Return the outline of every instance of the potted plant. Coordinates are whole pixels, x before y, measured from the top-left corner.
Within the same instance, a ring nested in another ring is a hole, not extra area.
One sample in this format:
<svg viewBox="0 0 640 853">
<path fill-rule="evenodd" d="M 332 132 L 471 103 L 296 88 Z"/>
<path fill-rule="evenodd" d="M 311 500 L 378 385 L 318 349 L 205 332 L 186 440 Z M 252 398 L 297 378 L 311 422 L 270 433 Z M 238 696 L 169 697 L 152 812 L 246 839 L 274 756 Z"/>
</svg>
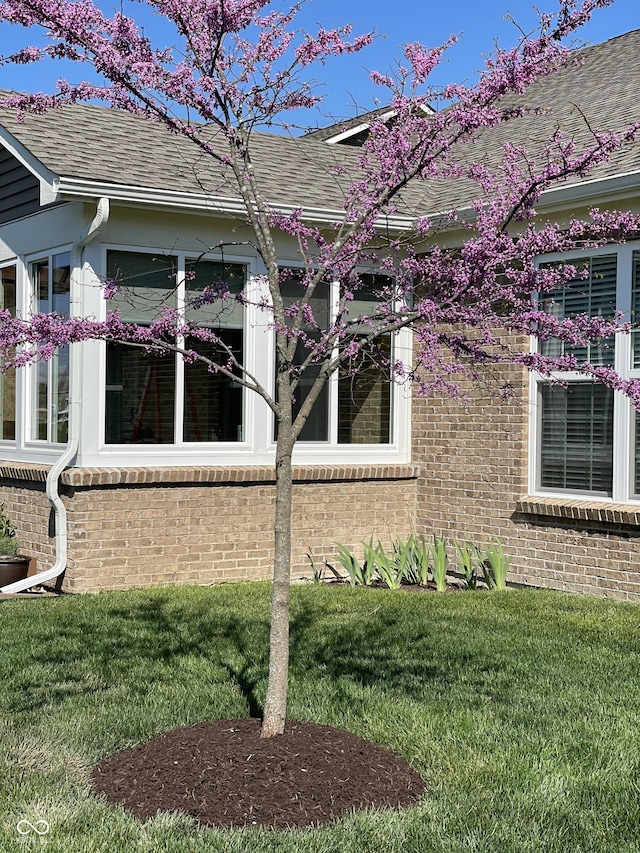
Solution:
<svg viewBox="0 0 640 853">
<path fill-rule="evenodd" d="M 0 503 L 0 588 L 27 577 L 30 562 L 30 558 L 19 554 L 20 544 L 16 537 L 16 531 L 10 519 L 4 511 L 4 503 Z"/>
</svg>

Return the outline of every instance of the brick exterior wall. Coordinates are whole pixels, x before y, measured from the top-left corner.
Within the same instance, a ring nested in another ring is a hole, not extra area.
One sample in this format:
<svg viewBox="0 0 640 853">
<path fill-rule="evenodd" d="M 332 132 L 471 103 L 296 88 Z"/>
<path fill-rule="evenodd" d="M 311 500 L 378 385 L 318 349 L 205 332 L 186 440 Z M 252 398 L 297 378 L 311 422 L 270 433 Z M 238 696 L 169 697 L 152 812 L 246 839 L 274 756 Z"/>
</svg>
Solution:
<svg viewBox="0 0 640 853">
<path fill-rule="evenodd" d="M 528 435 L 527 430 L 528 377 L 525 370 L 511 369 L 487 377 L 486 385 L 466 389 L 471 399 L 467 405 L 442 398 L 414 401 L 414 463 L 422 470 L 418 483 L 417 530 L 427 536 L 436 535 L 483 544 L 500 538 L 507 554 L 513 557 L 508 581 L 615 598 L 640 600 L 640 505 L 616 505 L 609 502 L 536 497 L 527 496 Z M 512 384 L 514 395 L 509 402 L 502 401 L 496 391 L 506 380 Z M 450 548 L 450 559 L 455 559 L 454 547 Z"/>
<path fill-rule="evenodd" d="M 309 575 L 308 551 L 320 563 L 334 558 L 336 541 L 357 549 L 372 535 L 387 544 L 411 531 L 447 537 L 454 560 L 453 538 L 484 544 L 499 538 L 513 559 L 509 581 L 640 601 L 640 505 L 618 505 L 605 501 L 561 499 L 527 495 L 527 374 L 522 369 L 488 377 L 486 385 L 467 389 L 470 399 L 467 405 L 439 397 L 413 401 L 413 464 L 404 466 L 312 466 L 295 470 L 292 575 Z M 63 474 L 61 491 L 68 511 L 69 561 L 61 587 L 68 592 L 180 583 L 209 583 L 270 577 L 272 555 L 273 471 L 267 467 L 70 469 Z M 24 552 L 37 557 L 40 569 L 52 566 L 55 556 L 51 511 L 43 489 L 47 466 L 0 463 L 0 499 L 16 525 Z M 507 380 L 515 393 L 509 401 L 502 401 L 494 390 Z"/>
<path fill-rule="evenodd" d="M 21 546 L 20 552 L 34 558 L 31 572 L 52 566 L 55 561 L 55 546 L 53 521 L 50 503 L 45 493 L 45 481 L 47 468 L 37 465 L 21 464 L 16 467 L 11 463 L 0 464 L 0 502 L 4 502 L 4 509 L 16 528 L 16 534 Z"/>
<path fill-rule="evenodd" d="M 61 491 L 68 515 L 69 560 L 61 588 L 69 593 L 168 584 L 207 583 L 270 578 L 272 562 L 274 487 L 271 468 L 202 468 L 70 469 L 63 474 Z M 307 553 L 311 551 L 318 563 L 334 559 L 336 541 L 358 549 L 371 535 L 388 544 L 398 535 L 405 536 L 411 531 L 415 514 L 417 472 L 412 466 L 314 467 L 295 469 L 292 576 L 297 577 L 311 573 Z M 49 505 L 44 493 L 45 466 L 1 465 L 0 497 L 16 524 L 26 552 L 37 554 L 41 570 L 54 562 L 54 540 L 48 536 Z"/>
</svg>

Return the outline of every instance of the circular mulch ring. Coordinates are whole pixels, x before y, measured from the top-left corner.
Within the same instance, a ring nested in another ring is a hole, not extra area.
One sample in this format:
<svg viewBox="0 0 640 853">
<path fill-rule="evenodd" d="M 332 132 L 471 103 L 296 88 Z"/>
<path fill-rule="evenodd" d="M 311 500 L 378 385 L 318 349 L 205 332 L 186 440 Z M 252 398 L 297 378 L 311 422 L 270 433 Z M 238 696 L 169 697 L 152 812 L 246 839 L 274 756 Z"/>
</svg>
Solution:
<svg viewBox="0 0 640 853">
<path fill-rule="evenodd" d="M 265 739 L 259 737 L 261 721 L 255 718 L 201 723 L 165 733 L 146 743 L 105 758 L 92 769 L 92 783 L 95 791 L 104 795 L 111 804 L 119 804 L 139 818 L 153 817 L 158 811 L 182 811 L 194 817 L 201 825 L 227 828 L 249 826 L 279 829 L 316 826 L 333 820 L 346 812 L 374 807 L 399 809 L 413 804 L 426 789 L 423 780 L 402 758 L 383 748 L 342 730 L 314 724 L 289 721 L 283 735 Z"/>
</svg>

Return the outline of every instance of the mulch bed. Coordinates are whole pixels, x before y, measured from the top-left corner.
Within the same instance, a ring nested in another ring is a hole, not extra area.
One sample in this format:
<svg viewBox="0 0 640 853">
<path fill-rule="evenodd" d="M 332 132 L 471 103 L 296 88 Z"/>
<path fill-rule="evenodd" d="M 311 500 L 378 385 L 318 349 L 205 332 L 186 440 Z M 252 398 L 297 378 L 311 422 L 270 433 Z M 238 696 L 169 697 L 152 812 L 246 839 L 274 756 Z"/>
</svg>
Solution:
<svg viewBox="0 0 640 853">
<path fill-rule="evenodd" d="M 105 758 L 93 768 L 92 786 L 112 804 L 119 804 L 141 819 L 151 817 L 159 811 L 181 811 L 193 816 L 200 825 L 226 828 L 247 826 L 279 829 L 316 826 L 330 821 L 347 812 L 369 808 L 402 808 L 412 805 L 426 789 L 421 777 L 402 758 L 383 748 L 342 730 L 316 724 L 288 721 L 284 735 L 260 740 L 260 719 L 238 719 L 203 723 L 165 733 L 146 743 Z"/>
</svg>

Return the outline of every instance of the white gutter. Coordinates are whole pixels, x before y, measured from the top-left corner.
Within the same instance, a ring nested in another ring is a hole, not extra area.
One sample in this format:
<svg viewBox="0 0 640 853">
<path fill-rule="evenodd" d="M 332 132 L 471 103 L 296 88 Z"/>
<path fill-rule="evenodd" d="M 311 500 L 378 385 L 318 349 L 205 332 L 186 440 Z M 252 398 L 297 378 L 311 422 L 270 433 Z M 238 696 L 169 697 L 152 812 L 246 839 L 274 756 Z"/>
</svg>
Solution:
<svg viewBox="0 0 640 853">
<path fill-rule="evenodd" d="M 112 203 L 122 203 L 127 205 L 156 207 L 164 209 L 168 207 L 189 211 L 195 213 L 202 212 L 233 216 L 244 216 L 246 212 L 244 202 L 239 198 L 131 185 L 123 185 L 78 178 L 61 176 L 55 182 L 56 200 L 86 200 L 101 196 L 108 196 Z M 283 215 L 290 215 L 301 208 L 304 220 L 321 225 L 332 225 L 345 221 L 346 215 L 343 209 L 320 208 L 305 206 L 273 203 L 268 206 L 270 210 Z M 412 227 L 416 217 L 399 214 L 380 215 L 375 226 L 384 231 L 388 229 L 402 231 Z"/>
<path fill-rule="evenodd" d="M 67 446 L 62 454 L 50 469 L 46 479 L 46 494 L 54 510 L 55 526 L 56 560 L 51 568 L 0 588 L 0 593 L 17 593 L 55 579 L 66 569 L 68 548 L 67 533 L 67 518 L 66 509 L 59 493 L 59 479 L 64 470 L 77 454 L 80 429 L 80 364 L 78 344 L 70 344 L 69 386 L 69 434 Z M 109 219 L 110 205 L 108 197 L 101 197 L 98 202 L 96 214 L 92 222 L 84 234 L 73 244 L 71 254 L 72 282 L 70 312 L 71 316 L 78 316 L 76 309 L 79 301 L 77 291 L 82 275 L 82 254 L 84 247 L 94 239 Z M 74 282 L 76 289 L 76 296 L 74 292 Z"/>
</svg>

